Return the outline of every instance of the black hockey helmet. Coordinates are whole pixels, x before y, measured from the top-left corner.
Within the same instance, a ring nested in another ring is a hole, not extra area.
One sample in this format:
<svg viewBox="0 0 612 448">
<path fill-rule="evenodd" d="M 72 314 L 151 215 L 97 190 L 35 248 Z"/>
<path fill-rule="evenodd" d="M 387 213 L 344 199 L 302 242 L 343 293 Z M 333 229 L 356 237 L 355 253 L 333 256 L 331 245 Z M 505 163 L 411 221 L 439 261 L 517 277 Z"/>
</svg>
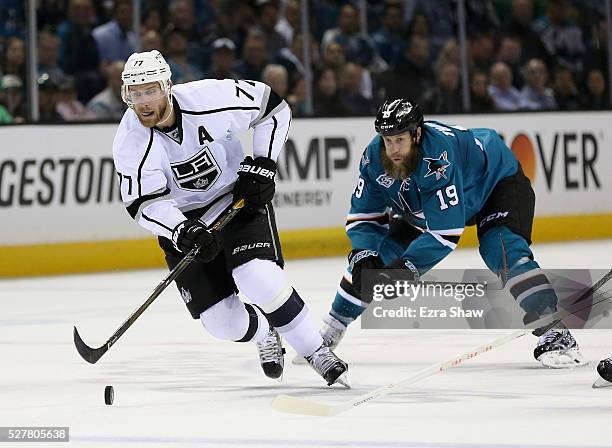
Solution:
<svg viewBox="0 0 612 448">
<path fill-rule="evenodd" d="M 406 132 L 409 132 L 413 139 L 416 139 L 416 129 L 424 124 L 424 118 L 420 108 L 417 104 L 411 102 L 407 99 L 401 98 L 402 99 L 386 100 L 378 110 L 375 121 L 375 131 L 383 136 L 391 136 Z"/>
</svg>

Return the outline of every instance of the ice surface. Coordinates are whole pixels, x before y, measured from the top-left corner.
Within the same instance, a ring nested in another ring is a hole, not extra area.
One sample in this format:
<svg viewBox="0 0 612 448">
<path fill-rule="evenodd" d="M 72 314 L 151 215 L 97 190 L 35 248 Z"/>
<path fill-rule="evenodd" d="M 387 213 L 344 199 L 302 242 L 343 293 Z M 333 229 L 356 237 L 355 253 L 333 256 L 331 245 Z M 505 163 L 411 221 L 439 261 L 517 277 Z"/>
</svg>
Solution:
<svg viewBox="0 0 612 448">
<path fill-rule="evenodd" d="M 612 354 L 612 330 L 584 330 L 574 332 L 584 354 L 595 363 L 585 368 L 568 371 L 542 369 L 531 357 L 536 338 L 527 336 L 468 362 L 458 368 L 430 377 L 399 392 L 329 419 L 282 414 L 270 409 L 270 400 L 279 393 L 312 397 L 322 401 L 340 401 L 410 375 L 414 372 L 492 339 L 506 331 L 362 330 L 357 323 L 352 326 L 337 352 L 350 363 L 351 390 L 327 388 L 309 367 L 292 365 L 290 349 L 282 384 L 266 378 L 261 371 L 254 345 L 217 341 L 206 334 L 199 321 L 191 320 L 175 287 L 170 287 L 95 366 L 81 360 L 72 343 L 72 325 L 77 325 L 85 342 L 93 346 L 102 344 L 166 274 L 162 270 L 0 281 L 0 426 L 70 426 L 71 446 L 122 447 L 185 446 L 224 447 L 344 447 L 494 447 L 611 446 L 612 389 L 591 389 L 597 360 Z M 318 319 L 327 311 L 345 263 L 343 257 L 287 262 L 287 273 Z M 609 268 L 612 263 L 612 240 L 595 242 L 537 246 L 533 249 L 540 264 L 547 268 Z M 441 268 L 484 268 L 476 250 L 461 250 L 447 257 Z M 115 386 L 115 405 L 104 405 L 104 386 Z"/>
</svg>

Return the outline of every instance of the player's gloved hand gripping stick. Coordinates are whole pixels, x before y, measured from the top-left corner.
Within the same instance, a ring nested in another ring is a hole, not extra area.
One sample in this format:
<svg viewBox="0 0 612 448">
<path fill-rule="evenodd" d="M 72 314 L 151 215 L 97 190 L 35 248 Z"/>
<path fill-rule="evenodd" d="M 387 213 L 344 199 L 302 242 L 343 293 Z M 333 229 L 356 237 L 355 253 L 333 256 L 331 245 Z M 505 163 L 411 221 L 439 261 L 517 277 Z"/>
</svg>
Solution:
<svg viewBox="0 0 612 448">
<path fill-rule="evenodd" d="M 238 171 L 238 178 L 234 186 L 233 191 L 234 198 L 244 198 L 245 202 L 245 212 L 252 213 L 271 202 L 275 193 L 275 177 L 277 166 L 276 162 L 266 157 L 256 157 L 254 160 L 251 156 L 247 156 L 240 164 Z"/>
<path fill-rule="evenodd" d="M 199 256 L 200 245 L 194 246 L 176 266 L 157 286 L 151 294 L 141 306 L 130 315 L 103 345 L 97 348 L 90 347 L 84 343 L 79 334 L 75 325 L 74 329 L 74 343 L 79 354 L 88 362 L 92 364 L 96 363 L 127 330 L 136 320 L 166 288 L 172 282 Z M 246 202 L 242 199 L 238 199 L 216 222 L 211 228 L 209 233 L 213 234 L 226 226 L 243 207 Z"/>
<path fill-rule="evenodd" d="M 200 221 L 194 220 L 186 220 L 181 223 L 174 229 L 172 237 L 173 243 L 176 249 L 181 253 L 186 254 L 190 253 L 193 249 L 198 248 L 198 252 L 194 259 L 195 262 L 206 263 L 212 261 L 219 253 L 223 247 L 220 231 L 213 229 L 208 230 Z"/>
<path fill-rule="evenodd" d="M 384 265 L 377 251 L 362 249 L 353 249 L 348 256 L 349 265 L 352 275 L 352 283 L 353 287 L 358 294 L 362 295 L 362 276 L 365 270 L 383 269 Z"/>
</svg>

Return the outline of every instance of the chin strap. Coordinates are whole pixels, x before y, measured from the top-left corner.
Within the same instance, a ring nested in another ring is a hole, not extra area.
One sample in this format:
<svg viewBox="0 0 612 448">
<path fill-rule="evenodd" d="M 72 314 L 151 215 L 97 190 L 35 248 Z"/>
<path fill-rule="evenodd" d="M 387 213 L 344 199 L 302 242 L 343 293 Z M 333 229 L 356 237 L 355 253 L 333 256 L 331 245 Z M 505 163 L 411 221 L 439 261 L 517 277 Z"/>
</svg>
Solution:
<svg viewBox="0 0 612 448">
<path fill-rule="evenodd" d="M 173 99 L 171 91 L 168 94 L 168 99 L 169 107 L 164 115 L 160 120 L 155 126 L 159 126 L 162 123 L 168 119 L 173 110 Z"/>
</svg>

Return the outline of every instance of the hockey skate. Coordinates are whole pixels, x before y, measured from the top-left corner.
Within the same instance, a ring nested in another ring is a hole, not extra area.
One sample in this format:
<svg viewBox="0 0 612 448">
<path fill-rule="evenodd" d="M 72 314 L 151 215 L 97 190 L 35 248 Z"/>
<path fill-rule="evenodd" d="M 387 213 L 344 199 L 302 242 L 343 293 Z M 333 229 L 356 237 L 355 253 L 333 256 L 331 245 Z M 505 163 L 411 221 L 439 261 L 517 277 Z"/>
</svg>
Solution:
<svg viewBox="0 0 612 448">
<path fill-rule="evenodd" d="M 578 345 L 571 333 L 566 329 L 559 330 L 551 329 L 539 338 L 538 344 L 534 350 L 534 357 L 546 367 L 553 368 L 571 368 L 584 366 L 588 364 L 579 350 Z"/>
<path fill-rule="evenodd" d="M 598 364 L 597 370 L 599 377 L 595 381 L 592 387 L 597 388 L 612 387 L 612 357 L 608 358 L 603 360 Z"/>
<path fill-rule="evenodd" d="M 334 354 L 329 347 L 323 345 L 310 356 L 305 358 L 306 360 L 314 370 L 322 376 L 329 386 L 336 383 L 341 384 L 347 388 L 350 388 L 347 381 L 346 374 L 348 370 L 348 365 Z"/>
<path fill-rule="evenodd" d="M 259 354 L 261 366 L 266 376 L 270 378 L 277 379 L 282 377 L 284 365 L 284 358 L 285 350 L 282 346 L 281 337 L 275 329 L 271 327 L 270 330 L 266 336 L 262 341 L 256 343 Z"/>
<path fill-rule="evenodd" d="M 323 339 L 323 344 L 333 350 L 336 348 L 344 336 L 347 329 L 347 326 L 343 323 L 329 314 L 323 318 L 323 325 L 320 331 L 320 333 Z"/>
<path fill-rule="evenodd" d="M 333 350 L 336 348 L 343 337 L 347 329 L 346 325 L 329 314 L 323 318 L 323 324 L 320 330 L 320 333 L 323 340 L 323 345 L 328 347 Z M 305 364 L 307 363 L 306 359 L 298 355 L 292 360 L 292 364 L 299 365 Z"/>
</svg>

